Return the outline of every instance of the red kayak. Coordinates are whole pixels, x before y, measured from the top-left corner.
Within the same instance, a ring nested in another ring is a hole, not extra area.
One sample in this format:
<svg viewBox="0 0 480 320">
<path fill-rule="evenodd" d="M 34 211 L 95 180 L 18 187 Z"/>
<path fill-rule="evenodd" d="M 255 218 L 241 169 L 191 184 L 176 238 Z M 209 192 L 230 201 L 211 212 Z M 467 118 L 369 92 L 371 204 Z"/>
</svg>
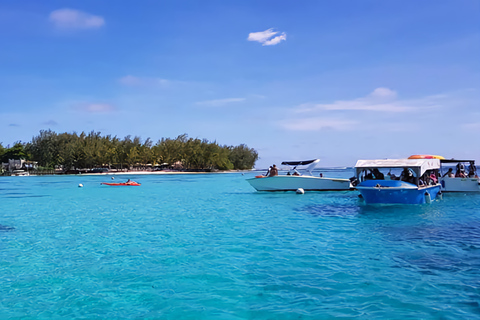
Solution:
<svg viewBox="0 0 480 320">
<path fill-rule="evenodd" d="M 131 182 L 119 183 L 100 183 L 104 185 L 115 186 L 139 186 L 142 184 L 132 181 Z"/>
</svg>

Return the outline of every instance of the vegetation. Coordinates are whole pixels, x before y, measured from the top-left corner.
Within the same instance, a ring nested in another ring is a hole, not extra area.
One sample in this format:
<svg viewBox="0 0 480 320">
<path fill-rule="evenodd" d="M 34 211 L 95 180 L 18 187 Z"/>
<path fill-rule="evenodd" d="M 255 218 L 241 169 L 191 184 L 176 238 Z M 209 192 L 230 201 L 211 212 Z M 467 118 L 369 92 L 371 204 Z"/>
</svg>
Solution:
<svg viewBox="0 0 480 320">
<path fill-rule="evenodd" d="M 0 156 L 5 163 L 9 159 L 21 159 L 37 161 L 39 166 L 45 168 L 53 168 L 61 166 L 64 170 L 87 169 L 103 167 L 119 169 L 160 165 L 164 167 L 171 167 L 179 163 L 186 170 L 211 170 L 252 169 L 258 157 L 258 153 L 253 148 L 249 148 L 243 144 L 239 146 L 222 146 L 216 142 L 211 142 L 205 139 L 189 138 L 186 133 L 174 139 L 168 138 L 163 138 L 154 145 L 150 138 L 143 141 L 138 137 L 128 136 L 122 139 L 108 135 L 103 137 L 100 132 L 80 133 L 64 133 L 58 134 L 50 130 L 41 130 L 38 136 L 33 137 L 32 141 L 24 144 L 17 142 L 12 148 L 4 148 L 0 143 Z"/>
</svg>

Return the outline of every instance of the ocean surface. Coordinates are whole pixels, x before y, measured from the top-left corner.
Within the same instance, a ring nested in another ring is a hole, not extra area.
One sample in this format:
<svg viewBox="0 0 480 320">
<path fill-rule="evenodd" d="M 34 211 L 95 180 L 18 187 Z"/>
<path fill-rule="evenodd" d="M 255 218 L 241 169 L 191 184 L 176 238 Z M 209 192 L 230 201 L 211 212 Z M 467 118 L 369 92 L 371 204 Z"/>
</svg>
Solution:
<svg viewBox="0 0 480 320">
<path fill-rule="evenodd" d="M 259 172 L 176 175 L 143 175 L 115 176 L 115 183 L 130 178 L 141 183 L 140 187 L 103 187 L 100 182 L 111 182 L 111 176 L 78 176 L 0 177 L 0 319 L 480 319 L 480 194 L 444 194 L 443 199 L 424 205 L 366 205 L 360 202 L 356 191 L 337 192 L 275 193 L 258 193 L 245 181 Z M 324 176 L 348 178 L 353 175 L 352 169 L 322 170 Z"/>
</svg>

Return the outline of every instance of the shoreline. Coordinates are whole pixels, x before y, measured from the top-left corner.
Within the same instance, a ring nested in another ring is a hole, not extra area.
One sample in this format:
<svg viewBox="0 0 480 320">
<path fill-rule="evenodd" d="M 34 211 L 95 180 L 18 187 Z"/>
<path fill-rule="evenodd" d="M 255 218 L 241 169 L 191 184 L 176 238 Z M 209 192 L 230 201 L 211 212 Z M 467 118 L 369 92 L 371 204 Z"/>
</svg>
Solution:
<svg viewBox="0 0 480 320">
<path fill-rule="evenodd" d="M 252 172 L 256 170 L 225 170 L 227 171 L 205 172 L 199 172 L 177 171 L 129 171 L 109 172 L 87 173 L 59 173 L 37 174 L 31 174 L 27 172 L 20 174 L 4 175 L 0 175 L 0 177 L 33 176 L 104 176 L 127 175 L 170 175 L 193 174 L 218 174 L 239 173 Z"/>
</svg>

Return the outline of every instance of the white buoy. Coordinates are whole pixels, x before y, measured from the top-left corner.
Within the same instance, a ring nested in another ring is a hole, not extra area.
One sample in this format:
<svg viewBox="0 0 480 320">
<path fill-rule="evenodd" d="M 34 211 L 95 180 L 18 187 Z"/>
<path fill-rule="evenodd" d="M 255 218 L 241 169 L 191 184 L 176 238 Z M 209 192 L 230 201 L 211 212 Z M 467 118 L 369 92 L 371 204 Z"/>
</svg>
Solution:
<svg viewBox="0 0 480 320">
<path fill-rule="evenodd" d="M 111 176 L 111 180 L 114 180 L 116 178 L 112 177 Z"/>
<path fill-rule="evenodd" d="M 429 193 L 427 192 L 425 192 L 425 199 L 426 203 L 431 203 L 431 197 Z"/>
<path fill-rule="evenodd" d="M 83 184 L 79 184 L 78 187 L 83 187 Z"/>
<path fill-rule="evenodd" d="M 298 188 L 296 191 L 297 194 L 304 194 L 305 192 L 303 188 Z"/>
</svg>

